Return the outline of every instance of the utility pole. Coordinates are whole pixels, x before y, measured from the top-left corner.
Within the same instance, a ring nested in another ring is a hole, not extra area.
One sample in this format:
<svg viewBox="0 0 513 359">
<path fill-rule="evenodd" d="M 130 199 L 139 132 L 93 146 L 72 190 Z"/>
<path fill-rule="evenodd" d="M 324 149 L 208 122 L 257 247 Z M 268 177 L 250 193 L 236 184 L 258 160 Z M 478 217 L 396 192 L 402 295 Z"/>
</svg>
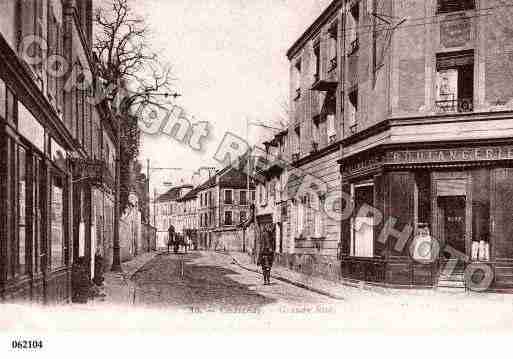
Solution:
<svg viewBox="0 0 513 359">
<path fill-rule="evenodd" d="M 150 159 L 147 159 L 146 164 L 147 164 L 146 175 L 146 186 L 145 191 L 147 195 L 147 216 L 146 220 L 148 221 L 148 224 L 150 224 L 150 179 L 149 175 L 150 167 Z"/>
<path fill-rule="evenodd" d="M 114 227 L 113 250 L 113 263 L 111 269 L 114 272 L 121 272 L 122 270 L 121 266 L 120 239 L 120 193 L 120 183 L 121 161 L 120 157 L 121 155 L 121 137 L 120 133 L 121 129 L 121 115 L 117 113 L 113 116 L 115 116 L 117 125 L 116 142 L 116 147 L 117 149 L 115 165 L 116 164 L 115 188 L 114 209 Z"/>
</svg>

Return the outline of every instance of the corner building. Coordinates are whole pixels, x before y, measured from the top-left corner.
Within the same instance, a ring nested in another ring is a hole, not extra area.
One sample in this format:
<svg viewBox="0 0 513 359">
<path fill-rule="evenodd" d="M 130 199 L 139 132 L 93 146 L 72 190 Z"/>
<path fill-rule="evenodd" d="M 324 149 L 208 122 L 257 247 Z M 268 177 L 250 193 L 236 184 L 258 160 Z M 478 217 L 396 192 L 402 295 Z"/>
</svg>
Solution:
<svg viewBox="0 0 513 359">
<path fill-rule="evenodd" d="M 400 1 L 378 0 L 344 1 L 344 29 L 342 51 L 344 56 L 342 149 L 339 161 L 343 192 L 350 196 L 354 209 L 341 223 L 341 264 L 343 277 L 397 287 L 485 287 L 500 290 L 513 287 L 513 113 L 513 62 L 511 58 L 513 6 L 507 2 L 490 0 L 414 0 Z M 433 251 L 434 258 L 428 261 L 415 260 L 413 239 L 425 227 L 440 245 L 440 251 Z M 472 271 L 482 276 L 467 277 L 469 265 L 482 270 Z M 490 283 L 484 283 L 484 273 L 489 274 Z M 449 273 L 443 272 L 448 265 L 455 268 Z"/>
</svg>

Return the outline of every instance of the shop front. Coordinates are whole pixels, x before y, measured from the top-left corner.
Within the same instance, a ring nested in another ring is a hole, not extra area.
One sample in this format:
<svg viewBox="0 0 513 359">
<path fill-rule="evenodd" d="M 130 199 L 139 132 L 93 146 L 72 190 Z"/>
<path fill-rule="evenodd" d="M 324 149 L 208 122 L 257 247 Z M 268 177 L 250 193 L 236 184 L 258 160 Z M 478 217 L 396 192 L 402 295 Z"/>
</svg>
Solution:
<svg viewBox="0 0 513 359">
<path fill-rule="evenodd" d="M 513 146 L 498 142 L 484 145 L 446 144 L 442 146 L 427 145 L 423 147 L 397 148 L 389 147 L 345 158 L 340 161 L 346 206 L 342 221 L 341 256 L 342 275 L 346 278 L 399 287 L 455 287 L 479 290 L 513 288 Z"/>
<path fill-rule="evenodd" d="M 51 116 L 42 108 L 37 105 L 37 101 L 18 87 L 19 82 L 3 80 L 0 75 L 0 199 L 1 203 L 0 210 L 0 301 L 12 302 L 27 301 L 38 303 L 52 303 L 69 301 L 71 289 L 70 217 L 71 189 L 71 177 L 68 164 L 68 151 L 65 147 L 66 139 L 59 134 L 52 122 L 58 119 Z"/>
</svg>

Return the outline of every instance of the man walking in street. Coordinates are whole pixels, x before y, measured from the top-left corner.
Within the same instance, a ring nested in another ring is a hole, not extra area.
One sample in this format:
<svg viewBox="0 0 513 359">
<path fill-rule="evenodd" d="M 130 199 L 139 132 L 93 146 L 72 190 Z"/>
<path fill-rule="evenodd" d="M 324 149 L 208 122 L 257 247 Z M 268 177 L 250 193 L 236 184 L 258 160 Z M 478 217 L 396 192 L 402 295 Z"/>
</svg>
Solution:
<svg viewBox="0 0 513 359">
<path fill-rule="evenodd" d="M 266 246 L 260 253 L 258 258 L 257 265 L 262 267 L 262 271 L 264 280 L 264 285 L 269 285 L 270 283 L 271 270 L 273 263 L 274 257 L 274 253 Z"/>
</svg>

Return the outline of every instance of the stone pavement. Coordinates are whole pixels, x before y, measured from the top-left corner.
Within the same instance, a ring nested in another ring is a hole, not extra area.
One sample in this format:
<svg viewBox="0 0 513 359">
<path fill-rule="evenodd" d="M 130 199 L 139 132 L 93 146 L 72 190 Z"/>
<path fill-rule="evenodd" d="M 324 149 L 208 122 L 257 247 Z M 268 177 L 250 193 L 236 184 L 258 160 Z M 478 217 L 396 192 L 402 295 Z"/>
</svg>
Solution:
<svg viewBox="0 0 513 359">
<path fill-rule="evenodd" d="M 335 299 L 343 299 L 349 294 L 361 293 L 362 288 L 370 292 L 366 295 L 380 295 L 386 290 L 378 287 L 358 286 L 343 282 L 335 282 L 297 272 L 281 266 L 273 266 L 271 276 L 274 278 L 294 285 L 326 296 Z M 249 254 L 238 252 L 229 252 L 229 255 L 233 258 L 234 262 L 243 268 L 257 273 L 261 273 L 261 269 L 254 264 Z"/>
<path fill-rule="evenodd" d="M 132 302 L 134 287 L 131 281 L 131 277 L 147 263 L 161 253 L 157 251 L 150 252 L 141 254 L 131 260 L 121 264 L 122 272 L 113 272 L 111 271 L 104 274 L 104 278 L 105 278 L 102 290 L 104 297 L 98 297 L 91 301 L 94 303 L 105 304 L 126 305 Z"/>
</svg>

